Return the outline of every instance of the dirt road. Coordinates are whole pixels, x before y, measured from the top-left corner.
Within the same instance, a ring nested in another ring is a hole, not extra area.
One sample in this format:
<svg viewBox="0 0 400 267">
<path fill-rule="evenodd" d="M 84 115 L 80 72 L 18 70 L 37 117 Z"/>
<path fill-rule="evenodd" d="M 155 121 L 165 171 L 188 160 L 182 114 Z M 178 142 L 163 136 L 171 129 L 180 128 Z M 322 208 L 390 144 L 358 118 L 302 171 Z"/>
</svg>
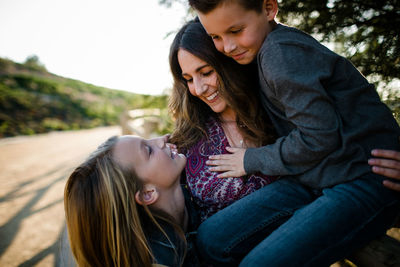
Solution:
<svg viewBox="0 0 400 267">
<path fill-rule="evenodd" d="M 63 191 L 66 180 L 72 169 L 84 160 L 96 147 L 110 136 L 120 134 L 120 127 L 105 127 L 88 130 L 60 132 L 34 136 L 0 139 L 0 266 L 4 267 L 13 266 L 59 266 L 57 259 L 60 251 L 59 239 L 65 227 L 63 204 Z"/>
</svg>

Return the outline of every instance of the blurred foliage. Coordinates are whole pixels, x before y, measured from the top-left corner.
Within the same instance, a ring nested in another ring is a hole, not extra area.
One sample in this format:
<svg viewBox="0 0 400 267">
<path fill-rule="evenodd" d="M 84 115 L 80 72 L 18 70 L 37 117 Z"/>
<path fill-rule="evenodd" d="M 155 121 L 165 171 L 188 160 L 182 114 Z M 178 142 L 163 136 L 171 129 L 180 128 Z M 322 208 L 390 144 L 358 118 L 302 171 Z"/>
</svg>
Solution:
<svg viewBox="0 0 400 267">
<path fill-rule="evenodd" d="M 170 133 L 172 133 L 174 129 L 174 124 L 167 109 L 163 109 L 162 111 L 161 109 L 161 122 L 162 122 L 159 126 L 157 132 L 160 135 L 164 135 Z"/>
<path fill-rule="evenodd" d="M 177 2 L 181 4 L 185 4 L 189 1 L 185 0 L 159 0 L 159 4 L 164 5 L 168 7 L 171 7 L 173 3 Z"/>
<path fill-rule="evenodd" d="M 28 69 L 30 70 L 42 72 L 40 71 L 47 71 L 44 65 L 44 64 L 41 63 L 38 57 L 39 56 L 33 55 L 30 56 L 29 55 L 23 65 Z"/>
<path fill-rule="evenodd" d="M 44 67 L 37 58 L 31 57 L 23 64 L 15 63 L 9 60 L 0 58 L 0 137 L 6 137 L 18 135 L 27 135 L 57 130 L 72 130 L 119 124 L 120 115 L 126 110 L 141 108 L 158 108 L 166 110 L 168 95 L 157 96 L 137 94 L 100 87 L 74 80 L 54 75 L 46 71 Z M 169 120 L 168 115 L 164 119 Z M 165 121 L 166 125 L 170 122 Z"/>
<path fill-rule="evenodd" d="M 386 99 L 384 101 L 387 106 L 392 110 L 394 116 L 399 124 L 400 126 L 400 92 L 398 88 L 388 88 L 385 90 L 386 96 L 382 98 Z"/>
</svg>

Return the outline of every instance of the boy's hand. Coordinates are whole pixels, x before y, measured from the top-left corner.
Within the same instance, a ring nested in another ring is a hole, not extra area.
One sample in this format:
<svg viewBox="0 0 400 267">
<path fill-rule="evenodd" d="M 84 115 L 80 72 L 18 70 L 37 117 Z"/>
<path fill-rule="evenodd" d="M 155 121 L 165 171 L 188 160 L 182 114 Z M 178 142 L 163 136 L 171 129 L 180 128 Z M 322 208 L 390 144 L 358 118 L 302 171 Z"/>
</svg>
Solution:
<svg viewBox="0 0 400 267">
<path fill-rule="evenodd" d="M 239 177 L 246 175 L 244 168 L 244 157 L 246 149 L 242 148 L 235 148 L 227 147 L 226 150 L 233 154 L 225 154 L 215 155 L 209 156 L 209 160 L 205 162 L 208 165 L 215 166 L 210 168 L 211 171 L 215 171 L 222 172 L 221 174 L 217 175 L 218 178 Z"/>
<path fill-rule="evenodd" d="M 367 161 L 372 167 L 373 172 L 387 177 L 392 178 L 399 180 L 399 183 L 388 180 L 383 181 L 383 185 L 393 190 L 400 191 L 400 152 L 391 150 L 375 149 L 370 153 L 374 156 L 380 158 L 372 158 Z"/>
</svg>

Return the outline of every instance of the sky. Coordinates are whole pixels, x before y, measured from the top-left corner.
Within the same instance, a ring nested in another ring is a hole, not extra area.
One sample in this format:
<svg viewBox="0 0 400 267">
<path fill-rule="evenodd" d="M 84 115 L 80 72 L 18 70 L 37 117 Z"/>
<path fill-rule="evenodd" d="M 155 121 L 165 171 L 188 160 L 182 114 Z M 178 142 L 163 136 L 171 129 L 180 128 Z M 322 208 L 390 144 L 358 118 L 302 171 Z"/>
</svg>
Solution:
<svg viewBox="0 0 400 267">
<path fill-rule="evenodd" d="M 158 0 L 0 0 L 0 57 L 7 58 L 16 62 L 23 63 L 29 55 L 37 55 L 48 71 L 55 74 L 100 86 L 143 94 L 161 94 L 172 86 L 172 77 L 169 70 L 168 59 L 169 47 L 177 30 L 184 24 L 186 13 L 186 7 L 178 3 L 169 8 L 158 4 Z"/>
</svg>

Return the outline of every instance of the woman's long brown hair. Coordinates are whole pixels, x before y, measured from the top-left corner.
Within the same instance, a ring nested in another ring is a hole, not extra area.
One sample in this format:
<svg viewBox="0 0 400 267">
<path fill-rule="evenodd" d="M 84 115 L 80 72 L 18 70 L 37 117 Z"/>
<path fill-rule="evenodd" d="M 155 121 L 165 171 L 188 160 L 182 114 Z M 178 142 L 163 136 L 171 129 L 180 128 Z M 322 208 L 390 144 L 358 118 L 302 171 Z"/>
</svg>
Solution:
<svg viewBox="0 0 400 267">
<path fill-rule="evenodd" d="M 205 124 L 210 116 L 215 116 L 215 113 L 202 100 L 190 94 L 186 81 L 182 76 L 182 72 L 178 60 L 178 50 L 184 49 L 207 63 L 214 68 L 217 74 L 220 93 L 227 103 L 237 114 L 236 122 L 239 129 L 245 140 L 250 142 L 258 146 L 265 145 L 273 142 L 275 135 L 269 118 L 266 113 L 262 108 L 259 98 L 258 86 L 257 69 L 255 65 L 240 65 L 230 58 L 217 51 L 211 39 L 207 34 L 198 20 L 194 20 L 185 25 L 177 34 L 170 48 L 169 62 L 174 81 L 172 92 L 169 104 L 169 109 L 175 122 L 175 129 L 171 137 L 170 141 L 178 145 L 179 148 L 187 149 L 196 143 L 202 138 L 207 137 Z"/>
</svg>

